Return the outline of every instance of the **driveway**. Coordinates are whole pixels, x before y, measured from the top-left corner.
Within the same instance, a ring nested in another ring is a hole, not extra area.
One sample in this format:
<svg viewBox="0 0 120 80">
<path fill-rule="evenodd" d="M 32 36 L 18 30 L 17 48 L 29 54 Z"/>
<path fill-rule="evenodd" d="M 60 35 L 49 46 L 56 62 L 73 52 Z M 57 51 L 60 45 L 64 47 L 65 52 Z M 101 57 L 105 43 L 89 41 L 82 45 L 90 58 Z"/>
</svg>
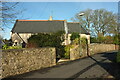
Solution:
<svg viewBox="0 0 120 80">
<path fill-rule="evenodd" d="M 49 68 L 42 69 L 38 70 L 23 74 L 11 77 L 12 78 L 54 78 L 69 79 L 67 80 L 71 79 L 75 79 L 74 80 L 78 78 L 109 78 L 107 77 L 112 78 L 120 78 L 120 72 L 119 74 L 120 69 L 116 63 L 114 62 L 116 57 L 116 51 L 111 51 L 113 52 L 109 52 L 101 53 L 97 54 L 90 57 L 85 58 L 73 61 L 69 61 L 69 62 L 59 65 Z"/>
</svg>

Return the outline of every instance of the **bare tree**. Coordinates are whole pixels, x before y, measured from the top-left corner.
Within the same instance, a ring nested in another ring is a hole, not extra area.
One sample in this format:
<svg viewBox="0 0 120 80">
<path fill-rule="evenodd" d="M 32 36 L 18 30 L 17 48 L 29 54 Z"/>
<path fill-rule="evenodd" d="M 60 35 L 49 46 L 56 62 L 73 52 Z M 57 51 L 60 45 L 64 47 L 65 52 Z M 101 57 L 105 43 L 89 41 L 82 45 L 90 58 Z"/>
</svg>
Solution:
<svg viewBox="0 0 120 80">
<path fill-rule="evenodd" d="M 92 9 L 88 9 L 84 11 L 81 11 L 75 15 L 76 16 L 70 19 L 75 22 L 80 22 L 80 26 L 84 27 L 88 32 L 89 32 L 93 31 L 91 30 L 91 26 L 92 20 L 91 21 L 92 17 Z M 84 13 L 84 15 L 83 16 L 79 16 L 80 13 Z"/>
<path fill-rule="evenodd" d="M 6 26 L 7 28 L 8 26 L 8 24 L 14 22 L 17 18 L 17 16 L 21 13 L 22 13 L 23 10 L 17 10 L 16 7 L 20 4 L 17 2 L 0 2 L 1 6 L 0 4 L 0 24 L 1 22 L 0 26 L 1 30 L 4 30 Z"/>
<path fill-rule="evenodd" d="M 95 31 L 98 36 L 100 35 L 104 36 L 104 35 L 112 33 L 116 33 L 117 27 L 117 15 L 112 13 L 113 12 L 110 12 L 104 9 L 97 9 L 96 11 L 95 9 L 92 15 L 92 27 L 93 27 Z"/>
<path fill-rule="evenodd" d="M 107 34 L 112 34 L 110 33 L 115 34 L 117 33 L 117 22 L 118 24 L 117 19 L 117 14 L 115 14 L 104 9 L 100 9 L 94 10 L 88 9 L 84 11 L 82 11 L 76 14 L 74 18 L 71 19 L 74 21 L 78 21 L 76 22 L 80 21 L 81 25 L 94 36 L 95 34 L 97 36 L 102 35 L 103 36 Z M 81 12 L 85 13 L 84 16 L 78 16 L 79 13 L 83 13 Z"/>
</svg>

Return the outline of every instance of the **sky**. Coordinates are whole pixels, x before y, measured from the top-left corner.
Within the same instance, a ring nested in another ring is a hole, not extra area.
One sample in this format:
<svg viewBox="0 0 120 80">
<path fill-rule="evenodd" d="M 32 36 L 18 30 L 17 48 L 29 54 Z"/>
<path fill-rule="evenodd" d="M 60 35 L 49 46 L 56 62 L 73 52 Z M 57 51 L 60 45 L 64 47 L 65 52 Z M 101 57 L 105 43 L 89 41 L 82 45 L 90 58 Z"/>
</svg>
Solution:
<svg viewBox="0 0 120 80">
<path fill-rule="evenodd" d="M 18 19 L 22 19 L 37 20 L 48 20 L 49 18 L 49 16 L 53 16 L 53 19 L 56 20 L 68 20 L 66 21 L 71 22 L 71 18 L 75 16 L 75 14 L 81 11 L 88 9 L 93 9 L 91 10 L 100 9 L 107 9 L 105 10 L 110 11 L 114 13 L 118 13 L 118 2 L 21 2 L 20 1 L 19 6 L 16 7 L 16 10 L 21 10 L 26 9 L 23 11 L 24 12 L 18 15 Z M 10 39 L 10 32 L 14 25 L 14 23 L 13 23 L 9 24 L 9 26 L 11 28 L 6 28 L 6 29 L 2 34 L 4 38 L 9 39 Z"/>
</svg>

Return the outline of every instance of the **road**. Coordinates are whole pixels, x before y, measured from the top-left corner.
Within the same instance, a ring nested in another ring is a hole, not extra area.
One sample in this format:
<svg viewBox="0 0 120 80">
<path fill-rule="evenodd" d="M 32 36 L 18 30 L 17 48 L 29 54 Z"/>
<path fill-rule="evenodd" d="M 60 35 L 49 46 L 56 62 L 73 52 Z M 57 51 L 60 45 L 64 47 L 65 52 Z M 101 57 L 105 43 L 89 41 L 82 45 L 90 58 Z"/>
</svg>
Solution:
<svg viewBox="0 0 120 80">
<path fill-rule="evenodd" d="M 18 77 L 16 78 L 63 78 L 68 79 L 68 80 L 72 78 L 72 79 L 76 80 L 74 79 L 81 78 L 109 78 L 107 77 L 112 78 L 120 78 L 120 74 L 118 74 L 119 72 L 118 68 L 119 68 L 117 64 L 113 61 L 115 61 L 116 53 L 116 51 L 112 51 L 114 52 L 109 52 L 97 54 L 90 57 L 85 58 L 73 61 L 72 61 L 59 65 L 49 68 L 38 70 L 23 74 L 15 76 L 14 77 L 14 78 Z"/>
</svg>

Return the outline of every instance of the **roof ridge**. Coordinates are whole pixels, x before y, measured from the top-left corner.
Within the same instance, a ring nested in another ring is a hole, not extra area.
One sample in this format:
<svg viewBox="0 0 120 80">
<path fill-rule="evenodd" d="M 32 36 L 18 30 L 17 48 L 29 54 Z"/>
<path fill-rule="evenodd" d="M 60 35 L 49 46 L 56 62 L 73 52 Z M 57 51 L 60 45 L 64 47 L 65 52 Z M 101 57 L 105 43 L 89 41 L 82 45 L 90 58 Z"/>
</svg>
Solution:
<svg viewBox="0 0 120 80">
<path fill-rule="evenodd" d="M 16 20 L 19 21 L 66 21 L 64 20 Z"/>
<path fill-rule="evenodd" d="M 78 22 L 66 22 L 69 23 L 80 23 Z"/>
</svg>

